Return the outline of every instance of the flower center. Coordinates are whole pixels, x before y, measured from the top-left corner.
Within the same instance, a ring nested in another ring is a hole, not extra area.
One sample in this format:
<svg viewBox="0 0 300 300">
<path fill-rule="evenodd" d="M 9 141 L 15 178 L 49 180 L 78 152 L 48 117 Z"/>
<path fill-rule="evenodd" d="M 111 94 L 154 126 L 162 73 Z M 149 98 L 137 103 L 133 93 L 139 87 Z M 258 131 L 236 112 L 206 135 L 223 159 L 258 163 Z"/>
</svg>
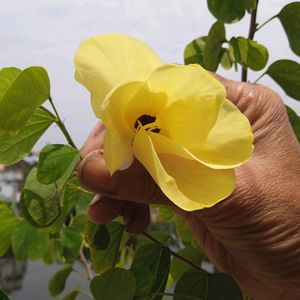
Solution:
<svg viewBox="0 0 300 300">
<path fill-rule="evenodd" d="M 150 130 L 155 133 L 159 133 L 160 132 L 160 128 L 158 128 L 155 124 L 156 118 L 157 117 L 144 114 L 145 115 L 140 116 L 136 121 L 134 125 L 134 128 L 138 130 L 142 127 L 146 125 L 145 130 Z"/>
</svg>

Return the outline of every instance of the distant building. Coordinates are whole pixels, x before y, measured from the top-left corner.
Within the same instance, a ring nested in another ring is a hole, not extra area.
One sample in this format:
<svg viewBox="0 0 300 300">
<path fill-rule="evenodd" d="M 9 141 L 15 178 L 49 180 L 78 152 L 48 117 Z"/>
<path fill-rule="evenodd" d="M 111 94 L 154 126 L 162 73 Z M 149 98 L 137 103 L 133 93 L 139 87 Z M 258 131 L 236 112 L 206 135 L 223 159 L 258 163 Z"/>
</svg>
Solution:
<svg viewBox="0 0 300 300">
<path fill-rule="evenodd" d="M 36 165 L 38 161 L 38 153 L 34 152 L 29 155 L 29 156 L 25 158 L 21 161 L 15 164 L 11 165 L 0 165 L 0 198 L 7 201 L 13 200 L 18 201 L 20 197 L 20 193 L 25 181 L 27 175 L 34 165 Z"/>
</svg>

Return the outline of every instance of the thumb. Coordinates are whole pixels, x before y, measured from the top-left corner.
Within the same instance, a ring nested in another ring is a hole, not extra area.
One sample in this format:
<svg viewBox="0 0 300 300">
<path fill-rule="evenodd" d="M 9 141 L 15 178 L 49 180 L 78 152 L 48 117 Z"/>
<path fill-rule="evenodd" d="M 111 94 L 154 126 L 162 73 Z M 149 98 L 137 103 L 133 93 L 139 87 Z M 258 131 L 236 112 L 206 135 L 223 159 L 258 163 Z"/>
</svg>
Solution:
<svg viewBox="0 0 300 300">
<path fill-rule="evenodd" d="M 84 158 L 80 163 L 77 170 L 77 174 L 80 184 L 87 189 L 93 192 L 110 197 L 110 198 L 122 200 L 130 200 L 131 202 L 148 203 L 156 203 L 169 204 L 170 202 L 167 198 L 161 191 L 144 167 L 136 160 L 132 164 L 127 170 L 117 171 L 111 176 L 105 164 L 102 150 L 95 150 L 84 157 Z"/>
</svg>

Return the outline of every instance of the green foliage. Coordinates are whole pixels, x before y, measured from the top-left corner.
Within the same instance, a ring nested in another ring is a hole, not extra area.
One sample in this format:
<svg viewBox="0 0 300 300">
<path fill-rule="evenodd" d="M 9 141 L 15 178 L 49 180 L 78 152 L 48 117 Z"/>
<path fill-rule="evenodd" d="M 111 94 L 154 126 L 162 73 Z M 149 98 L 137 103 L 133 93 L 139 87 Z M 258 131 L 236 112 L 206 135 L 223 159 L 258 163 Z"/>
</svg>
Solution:
<svg viewBox="0 0 300 300">
<path fill-rule="evenodd" d="M 53 239 L 50 239 L 46 248 L 43 254 L 43 261 L 47 264 L 60 263 L 64 262 L 64 259 L 62 255 L 62 247 L 61 243 L 59 239 L 51 238 Z"/>
<path fill-rule="evenodd" d="M 91 253 L 91 261 L 94 269 L 96 273 L 101 273 L 114 267 L 118 261 L 121 243 L 124 232 L 124 226 L 117 222 L 113 222 L 106 224 L 109 234 L 110 238 L 108 246 L 105 250 L 97 250 L 93 248 L 90 249 Z"/>
<path fill-rule="evenodd" d="M 0 163 L 5 164 L 11 164 L 16 162 L 22 159 L 30 153 L 33 147 L 36 143 L 50 126 L 54 121 L 53 117 L 46 112 L 39 108 L 38 108 L 29 118 L 24 127 L 23 126 L 17 134 L 12 134 L 8 132 L 3 132 L 0 136 Z"/>
<path fill-rule="evenodd" d="M 186 222 L 183 218 L 177 217 L 175 223 L 176 232 L 178 236 L 181 240 L 184 245 L 197 245 L 197 242 L 194 236 Z"/>
<path fill-rule="evenodd" d="M 148 270 L 145 272 L 151 273 L 152 277 L 151 286 L 149 282 L 149 285 L 151 288 L 150 293 L 155 295 L 157 293 L 163 292 L 165 288 L 168 278 L 170 266 L 170 252 L 169 248 L 160 246 L 160 245 L 149 243 L 143 245 L 139 247 L 135 255 L 131 266 L 132 270 L 139 269 Z M 158 300 L 162 298 L 162 295 L 158 295 L 152 299 Z M 135 271 L 136 277 L 139 271 Z M 149 277 L 149 274 L 145 276 Z M 139 278 L 136 279 L 139 281 Z"/>
<path fill-rule="evenodd" d="M 237 62 L 241 64 L 242 66 L 247 67 L 255 71 L 262 70 L 266 65 L 268 61 L 269 54 L 267 49 L 262 45 L 252 40 L 241 37 L 235 38 L 233 37 L 230 41 L 230 43 L 233 47 L 234 51 L 234 55 Z"/>
<path fill-rule="evenodd" d="M 0 71 L 0 80 L 1 84 L 0 89 L 0 130 L 11 131 L 17 131 L 21 129 L 35 110 L 48 99 L 50 98 L 50 82 L 46 70 L 41 67 L 30 67 L 22 71 L 16 68 L 5 68 Z"/>
<path fill-rule="evenodd" d="M 204 51 L 206 43 L 207 37 L 208 36 L 204 36 L 196 39 L 195 39 L 185 47 L 184 52 L 184 60 L 185 64 L 198 64 L 203 66 L 204 64 Z"/>
<path fill-rule="evenodd" d="M 61 247 L 62 251 L 62 255 L 67 263 L 71 263 L 75 261 L 79 255 L 79 254 L 83 240 L 82 235 L 77 231 L 71 228 L 65 228 L 61 230 L 60 235 Z"/>
<path fill-rule="evenodd" d="M 288 4 L 279 12 L 278 17 L 281 22 L 286 33 L 290 44 L 290 46 L 293 52 L 299 56 L 300 56 L 300 2 L 294 2 Z"/>
<path fill-rule="evenodd" d="M 203 62 L 203 66 L 207 69 L 211 71 L 216 71 L 220 62 L 221 61 L 224 50 L 221 45 L 226 41 L 226 37 L 225 28 L 223 23 L 219 21 L 217 21 L 217 22 L 213 24 L 208 34 L 206 41 L 204 52 Z"/>
<path fill-rule="evenodd" d="M 90 222 L 88 222 L 85 232 L 85 239 L 89 246 L 97 250 L 106 250 L 109 245 L 110 239 L 110 235 L 106 225 L 102 224 L 103 225 L 94 224 Z"/>
<path fill-rule="evenodd" d="M 297 100 L 300 100 L 300 64 L 294 61 L 288 60 L 278 60 L 270 65 L 266 73 L 275 81 L 280 85 L 287 94 Z"/>
<path fill-rule="evenodd" d="M 200 270 L 190 270 L 183 275 L 179 280 L 175 287 L 174 294 L 174 300 L 186 300 L 186 296 L 196 299 L 207 300 L 242 300 L 243 298 L 242 294 L 240 290 L 234 281 L 228 276 L 222 273 L 209 274 Z"/>
<path fill-rule="evenodd" d="M 0 257 L 4 255 L 6 253 L 10 246 L 11 240 L 11 235 L 16 225 L 19 221 L 18 219 L 13 212 L 8 206 L 8 205 L 2 202 L 0 202 L 0 252 Z"/>
<path fill-rule="evenodd" d="M 10 298 L 5 294 L 7 293 L 4 293 L 0 288 L 0 300 L 10 300 Z"/>
<path fill-rule="evenodd" d="M 68 266 L 64 268 L 55 273 L 51 278 L 49 282 L 48 287 L 49 291 L 52 296 L 56 296 L 63 292 L 64 288 L 65 288 L 66 282 L 69 276 L 73 270 L 72 266 Z"/>
<path fill-rule="evenodd" d="M 207 4 L 210 11 L 216 18 L 217 19 L 224 22 L 225 23 L 233 23 L 238 21 L 244 17 L 246 8 L 247 9 L 251 9 L 255 7 L 255 5 L 254 1 L 240 0 L 207 0 Z"/>
<path fill-rule="evenodd" d="M 300 118 L 290 107 L 286 106 L 287 113 L 292 127 L 296 136 L 298 140 L 299 143 L 300 141 Z"/>
<path fill-rule="evenodd" d="M 75 300 L 79 294 L 80 292 L 80 290 L 78 289 L 76 289 L 66 294 L 61 300 Z"/>
<path fill-rule="evenodd" d="M 142 299 L 151 293 L 151 291 L 154 279 L 154 276 L 150 270 L 142 267 L 143 268 L 135 268 L 131 269 L 131 272 L 134 274 L 136 282 L 136 297 L 141 297 Z"/>
<path fill-rule="evenodd" d="M 50 144 L 43 148 L 40 154 L 39 163 L 37 173 L 37 178 L 40 183 L 45 184 L 50 184 L 55 182 L 63 176 L 68 179 L 72 173 L 80 157 L 80 154 L 78 150 L 66 145 Z"/>
<path fill-rule="evenodd" d="M 47 246 L 49 238 L 47 234 L 41 232 L 36 228 L 30 225 L 26 220 L 23 220 L 17 224 L 14 229 L 12 233 L 11 239 L 12 247 L 15 257 L 19 260 L 23 260 L 27 257 L 32 260 L 38 260 L 42 257 L 45 250 Z"/>
<path fill-rule="evenodd" d="M 136 285 L 135 278 L 132 272 L 124 269 L 118 268 L 114 268 L 107 271 L 102 274 L 95 277 L 91 282 L 90 287 L 92 294 L 96 300 L 132 300 L 136 292 Z"/>
<path fill-rule="evenodd" d="M 150 235 L 162 244 L 162 245 L 167 246 L 170 239 L 171 238 L 169 233 L 164 231 L 152 230 L 147 233 Z M 143 236 L 140 239 L 137 247 L 141 246 L 144 244 L 149 244 L 149 240 L 147 237 Z"/>
<path fill-rule="evenodd" d="M 94 194 L 88 192 L 81 187 L 80 186 L 76 178 L 71 178 L 71 179 L 67 184 L 64 191 L 64 205 L 71 203 L 74 204 L 77 213 L 80 214 L 86 214 L 87 208 L 94 195 Z"/>
<path fill-rule="evenodd" d="M 35 167 L 29 174 L 26 180 L 24 188 L 22 192 L 20 202 L 22 211 L 26 220 L 34 226 L 39 227 L 47 227 L 54 223 L 59 216 L 61 210 L 59 202 L 60 200 L 59 191 L 61 190 L 62 186 L 57 183 L 48 185 L 44 185 L 38 182 L 37 177 L 36 179 L 37 170 Z"/>
<path fill-rule="evenodd" d="M 204 256 L 202 252 L 199 248 L 200 247 L 188 246 L 179 250 L 177 253 L 181 256 L 187 259 L 188 259 L 197 265 L 200 266 Z M 173 257 L 170 271 L 172 278 L 175 282 L 185 273 L 188 271 L 193 269 L 194 268 L 190 265 L 175 257 Z"/>
</svg>

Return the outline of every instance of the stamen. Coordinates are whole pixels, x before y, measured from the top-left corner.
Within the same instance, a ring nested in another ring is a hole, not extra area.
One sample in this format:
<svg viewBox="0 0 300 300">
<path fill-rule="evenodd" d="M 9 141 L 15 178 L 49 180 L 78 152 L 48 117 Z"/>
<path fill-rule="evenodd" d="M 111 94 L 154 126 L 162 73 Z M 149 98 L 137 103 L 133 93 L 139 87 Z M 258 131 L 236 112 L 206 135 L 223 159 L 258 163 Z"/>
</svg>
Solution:
<svg viewBox="0 0 300 300">
<path fill-rule="evenodd" d="M 156 117 L 144 114 L 145 115 L 140 116 L 136 121 L 134 125 L 134 128 L 138 130 L 143 126 L 146 131 L 149 130 L 155 133 L 159 133 L 160 132 L 160 128 L 155 125 L 156 119 Z"/>
</svg>

